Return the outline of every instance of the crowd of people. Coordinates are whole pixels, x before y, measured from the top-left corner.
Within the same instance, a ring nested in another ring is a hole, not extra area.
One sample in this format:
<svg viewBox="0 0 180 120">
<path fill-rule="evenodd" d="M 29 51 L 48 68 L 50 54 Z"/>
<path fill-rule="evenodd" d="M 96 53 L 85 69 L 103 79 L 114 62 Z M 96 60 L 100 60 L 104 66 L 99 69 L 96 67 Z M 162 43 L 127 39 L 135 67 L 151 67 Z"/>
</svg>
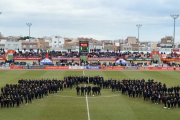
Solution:
<svg viewBox="0 0 180 120">
<path fill-rule="evenodd" d="M 144 80 L 122 80 L 121 85 L 119 85 L 120 89 L 122 89 L 122 94 L 125 95 L 125 94 L 129 96 L 129 98 L 142 97 L 144 98 L 144 101 L 150 101 L 155 104 L 163 103 L 164 104 L 164 108 L 167 108 L 168 105 L 168 109 L 173 108 L 180 107 L 180 99 L 179 92 L 180 88 L 179 85 L 172 87 L 170 87 L 168 88 L 165 83 L 163 84 L 160 82 L 155 82 L 154 80 L 150 80 L 150 78 L 147 82 L 143 79 Z"/>
<path fill-rule="evenodd" d="M 26 105 L 30 103 L 35 99 L 42 99 L 45 95 L 47 98 L 49 93 L 50 94 L 57 93 L 58 90 L 63 91 L 63 81 L 54 79 L 50 80 L 50 79 L 43 80 L 45 79 L 36 80 L 32 80 L 22 79 L 18 81 L 18 84 L 6 84 L 4 88 L 3 86 L 1 89 L 0 100 L 1 104 L 1 108 L 6 107 L 15 107 L 15 104 L 18 108 L 19 106 L 25 103 Z"/>
<path fill-rule="evenodd" d="M 164 52 L 165 53 L 161 52 L 162 57 L 165 58 L 171 59 L 174 58 L 180 58 L 180 54 L 179 54 L 175 52 L 171 52 L 170 54 L 167 54 Z"/>
<path fill-rule="evenodd" d="M 151 57 L 151 53 L 147 52 L 148 53 L 140 52 L 141 53 L 137 52 L 127 52 L 126 56 L 124 57 L 127 58 L 150 58 Z"/>
<path fill-rule="evenodd" d="M 165 83 L 163 84 L 160 82 L 156 82 L 152 79 L 150 79 L 147 81 L 143 80 L 145 79 L 139 80 L 134 80 L 122 79 L 124 80 L 109 79 L 105 80 L 103 77 L 95 76 L 93 77 L 89 76 L 89 80 L 86 76 L 86 79 L 84 79 L 77 77 L 72 77 L 71 75 L 70 79 L 77 81 L 81 81 L 81 83 L 92 84 L 94 85 L 94 87 L 98 86 L 100 88 L 95 88 L 96 90 L 97 91 L 96 94 L 98 94 L 98 89 L 111 89 L 113 93 L 114 92 L 122 92 L 122 95 L 128 95 L 130 99 L 131 98 L 136 98 L 138 97 L 143 98 L 144 101 L 150 101 L 154 104 L 164 104 L 164 108 L 168 108 L 167 107 L 169 108 L 167 109 L 180 107 L 180 98 L 179 93 L 180 89 L 179 85 L 173 87 L 169 87 L 169 89 Z M 84 90 L 89 96 L 88 91 L 91 91 L 91 86 L 82 86 L 81 88 L 83 89 L 82 94 L 83 96 Z M 76 86 L 77 94 L 78 96 L 80 93 L 80 87 Z M 92 90 L 93 94 L 95 94 L 94 90 Z"/>
<path fill-rule="evenodd" d="M 101 89 L 111 89 L 113 93 L 114 92 L 121 92 L 123 96 L 124 95 L 128 95 L 129 98 L 135 98 L 139 97 L 144 99 L 144 101 L 150 101 L 155 104 L 159 104 L 162 103 L 164 104 L 164 108 L 169 108 L 167 109 L 180 107 L 180 98 L 179 93 L 180 89 L 179 85 L 172 87 L 167 87 L 165 83 L 163 84 L 160 82 L 155 82 L 152 78 L 147 81 L 143 80 L 145 79 L 139 80 L 134 80 L 136 79 L 131 80 L 125 79 L 121 80 L 111 79 L 106 79 L 106 81 L 103 77 L 97 76 L 65 76 L 63 80 L 55 79 L 36 79 L 38 80 L 32 79 L 33 80 L 22 79 L 18 81 L 18 84 L 6 84 L 4 88 L 3 86 L 1 89 L 0 99 L 1 103 L 1 107 L 14 107 L 15 105 L 18 107 L 22 104 L 26 104 L 32 103 L 32 100 L 37 99 L 42 99 L 45 95 L 47 98 L 49 94 L 53 94 L 59 92 L 57 91 L 62 91 L 67 88 L 71 89 L 74 87 L 76 88 L 77 94 L 82 96 L 87 95 L 101 95 Z"/>
<path fill-rule="evenodd" d="M 94 88 L 93 86 L 90 90 L 90 86 L 83 86 L 79 87 L 79 83 L 80 84 L 88 84 L 89 82 L 89 78 L 86 76 L 78 76 L 74 77 L 72 76 L 68 76 L 63 79 L 64 80 L 52 79 L 24 79 L 18 80 L 18 84 L 7 84 L 3 87 L 1 89 L 0 100 L 1 104 L 1 108 L 5 107 L 9 108 L 10 107 L 16 107 L 14 106 L 20 107 L 20 105 L 27 104 L 25 105 L 32 103 L 33 100 L 37 99 L 41 99 L 45 96 L 46 97 L 48 97 L 49 94 L 53 94 L 58 92 L 59 91 L 63 91 L 64 87 L 65 89 L 67 88 L 71 89 L 76 86 L 78 91 L 78 87 L 81 89 L 81 94 L 81 95 L 85 95 L 85 94 L 91 95 L 91 89 L 93 95 L 100 95 L 100 87 L 98 86 L 94 83 Z M 90 79 L 90 83 L 92 83 L 91 81 Z"/>
<path fill-rule="evenodd" d="M 3 57 L 5 53 L 4 49 L 1 48 L 0 51 L 0 57 Z"/>
<path fill-rule="evenodd" d="M 18 49 L 18 51 L 15 51 L 13 55 L 15 57 L 36 57 L 45 58 L 47 54 L 47 51 L 45 51 L 41 49 L 37 49 L 37 51 L 35 51 L 32 49 L 29 50 L 31 51 L 26 51 L 26 49 L 25 49 L 21 51 Z"/>
<path fill-rule="evenodd" d="M 55 57 L 56 58 L 79 58 L 80 57 L 79 52 L 75 52 L 71 51 L 67 52 L 68 51 L 56 51 L 52 50 L 54 51 L 49 51 L 48 55 L 49 53 L 49 58 Z"/>
</svg>

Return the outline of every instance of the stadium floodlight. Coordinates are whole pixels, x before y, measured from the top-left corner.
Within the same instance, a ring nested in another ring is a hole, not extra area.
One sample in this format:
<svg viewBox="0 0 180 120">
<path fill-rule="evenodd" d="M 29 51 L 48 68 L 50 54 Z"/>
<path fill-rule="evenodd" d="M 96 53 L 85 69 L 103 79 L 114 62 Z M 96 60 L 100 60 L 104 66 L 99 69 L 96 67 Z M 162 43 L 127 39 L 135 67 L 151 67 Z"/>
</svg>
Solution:
<svg viewBox="0 0 180 120">
<path fill-rule="evenodd" d="M 174 33 L 173 46 L 172 48 L 175 48 L 175 44 L 174 46 L 175 40 L 175 21 L 179 16 L 179 14 L 173 14 L 175 15 L 170 15 L 174 20 Z"/>
<path fill-rule="evenodd" d="M 143 24 L 138 24 L 136 25 L 138 28 L 138 53 L 139 51 L 139 30 L 142 25 Z"/>
<path fill-rule="evenodd" d="M 26 23 L 27 26 L 29 26 L 29 51 L 30 49 L 30 28 L 32 24 L 33 23 Z"/>
</svg>

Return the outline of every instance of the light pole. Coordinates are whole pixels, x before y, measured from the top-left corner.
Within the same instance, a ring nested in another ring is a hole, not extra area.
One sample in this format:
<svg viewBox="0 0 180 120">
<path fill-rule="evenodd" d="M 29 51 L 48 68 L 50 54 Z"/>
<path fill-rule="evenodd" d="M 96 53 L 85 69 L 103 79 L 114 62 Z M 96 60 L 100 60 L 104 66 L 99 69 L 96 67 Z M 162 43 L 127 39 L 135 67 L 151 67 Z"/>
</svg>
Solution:
<svg viewBox="0 0 180 120">
<path fill-rule="evenodd" d="M 138 24 L 136 25 L 138 28 L 138 53 L 139 51 L 139 30 L 142 25 L 143 24 Z"/>
<path fill-rule="evenodd" d="M 33 23 L 26 23 L 27 26 L 29 26 L 29 51 L 30 49 L 30 28 L 32 24 Z"/>
<path fill-rule="evenodd" d="M 174 33 L 173 46 L 172 48 L 174 49 L 175 47 L 174 43 L 175 41 L 175 21 L 179 16 L 179 14 L 173 14 L 175 15 L 170 15 L 174 20 Z"/>
</svg>

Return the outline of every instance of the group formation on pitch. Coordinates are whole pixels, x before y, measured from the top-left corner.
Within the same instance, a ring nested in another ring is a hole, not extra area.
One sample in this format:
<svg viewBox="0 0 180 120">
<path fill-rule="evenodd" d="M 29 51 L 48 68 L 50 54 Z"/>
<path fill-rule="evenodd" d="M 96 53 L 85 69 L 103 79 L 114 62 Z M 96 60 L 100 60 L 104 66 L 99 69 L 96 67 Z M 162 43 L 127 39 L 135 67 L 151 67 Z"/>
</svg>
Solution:
<svg viewBox="0 0 180 120">
<path fill-rule="evenodd" d="M 33 100 L 38 99 L 42 99 L 45 95 L 47 98 L 49 94 L 53 94 L 58 92 L 59 91 L 63 91 L 63 89 L 71 89 L 74 87 L 76 88 L 77 94 L 79 97 L 81 91 L 81 96 L 88 95 L 101 95 L 101 90 L 104 89 L 111 89 L 113 93 L 114 92 L 117 91 L 122 92 L 122 95 L 128 95 L 130 99 L 131 98 L 135 98 L 139 97 L 140 98 L 144 98 L 144 101 L 150 101 L 154 104 L 164 104 L 164 108 L 175 108 L 180 107 L 179 85 L 172 87 L 168 88 L 165 83 L 157 82 L 151 79 L 152 80 L 145 81 L 144 79 L 140 80 L 130 79 L 124 79 L 120 80 L 114 79 L 109 79 L 105 80 L 103 77 L 97 76 L 66 76 L 63 80 L 55 79 L 22 79 L 18 81 L 18 84 L 7 84 L 3 87 L 1 89 L 0 99 L 1 101 L 1 108 L 6 107 L 8 107 L 7 108 L 16 106 L 19 107 L 23 105 L 23 104 L 28 105 L 26 104 L 32 103 Z"/>
</svg>

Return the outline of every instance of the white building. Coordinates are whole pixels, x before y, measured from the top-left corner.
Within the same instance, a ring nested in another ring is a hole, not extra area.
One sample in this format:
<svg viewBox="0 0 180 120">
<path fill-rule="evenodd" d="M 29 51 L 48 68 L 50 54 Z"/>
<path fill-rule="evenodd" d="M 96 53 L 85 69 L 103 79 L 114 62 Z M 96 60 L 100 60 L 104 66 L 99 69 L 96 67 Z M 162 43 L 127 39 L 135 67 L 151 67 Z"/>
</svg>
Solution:
<svg viewBox="0 0 180 120">
<path fill-rule="evenodd" d="M 21 51 L 22 47 L 22 42 L 20 41 L 6 41 L 5 44 L 5 50 L 12 49 L 13 50 L 17 50 L 19 48 Z"/>
<path fill-rule="evenodd" d="M 1 39 L 0 44 L 0 48 L 5 49 L 5 45 L 6 41 L 7 40 Z"/>
<path fill-rule="evenodd" d="M 63 48 L 64 42 L 64 38 L 60 36 L 54 36 L 53 35 L 52 40 L 50 44 L 51 47 L 54 48 Z"/>
</svg>

